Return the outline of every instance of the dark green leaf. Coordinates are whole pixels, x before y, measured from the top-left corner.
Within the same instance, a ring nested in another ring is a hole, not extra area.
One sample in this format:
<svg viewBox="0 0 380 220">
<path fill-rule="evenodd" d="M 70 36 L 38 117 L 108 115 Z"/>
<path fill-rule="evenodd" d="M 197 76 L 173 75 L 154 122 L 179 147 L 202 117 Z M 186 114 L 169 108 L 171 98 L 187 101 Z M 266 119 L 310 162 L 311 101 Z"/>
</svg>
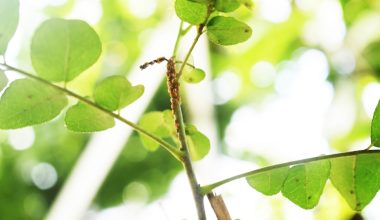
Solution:
<svg viewBox="0 0 380 220">
<path fill-rule="evenodd" d="M 215 8 L 219 11 L 224 12 L 231 12 L 235 10 L 240 6 L 240 2 L 237 0 L 216 0 L 215 4 Z"/>
<path fill-rule="evenodd" d="M 0 70 L 0 92 L 7 86 L 8 80 L 7 76 L 5 75 L 3 71 Z"/>
<path fill-rule="evenodd" d="M 330 180 L 335 187 L 345 199 L 351 208 L 357 211 L 362 210 L 373 199 L 380 187 L 380 157 L 376 154 L 363 154 L 355 156 L 332 159 L 331 162 L 331 171 Z"/>
<path fill-rule="evenodd" d="M 203 134 L 199 131 L 198 131 L 196 127 L 192 125 L 186 125 L 186 131 L 187 139 L 190 155 L 192 160 L 197 161 L 195 160 L 200 160 L 205 157 L 208 153 L 210 149 L 210 142 L 208 138 Z"/>
<path fill-rule="evenodd" d="M 247 177 L 246 179 L 250 186 L 257 190 L 258 191 L 266 195 L 274 195 L 280 192 L 286 178 L 288 174 L 289 167 L 283 167 L 279 168 L 260 173 Z"/>
<path fill-rule="evenodd" d="M 49 80 L 58 82 L 63 81 L 70 81 L 95 63 L 100 55 L 101 51 L 101 43 L 97 34 L 88 24 L 83 21 L 77 20 L 51 19 L 44 22 L 36 31 L 32 39 L 31 52 L 31 57 L 33 66 L 39 75 Z"/>
<path fill-rule="evenodd" d="M 205 77 L 205 73 L 202 69 L 196 68 L 190 71 L 187 71 L 183 72 L 183 76 L 182 76 L 185 81 L 189 83 L 198 83 L 202 81 Z"/>
<path fill-rule="evenodd" d="M 379 101 L 374 112 L 371 125 L 371 143 L 373 146 L 380 147 L 380 101 Z"/>
<path fill-rule="evenodd" d="M 175 10 L 178 17 L 182 20 L 191 24 L 195 25 L 200 24 L 204 22 L 207 16 L 207 5 L 187 0 L 176 0 L 175 5 Z"/>
<path fill-rule="evenodd" d="M 65 123 L 68 129 L 73 131 L 80 132 L 93 132 L 98 131 L 105 130 L 114 126 L 115 122 L 113 117 L 109 115 L 94 107 L 82 102 L 78 102 L 75 106 L 70 107 L 66 113 L 65 119 Z"/>
<path fill-rule="evenodd" d="M 243 42 L 250 38 L 252 34 L 252 29 L 246 24 L 237 20 L 234 18 L 230 17 L 216 16 L 210 20 L 210 21 L 207 25 L 207 32 L 209 39 L 213 42 L 217 44 L 226 45 L 231 45 Z"/>
<path fill-rule="evenodd" d="M 12 37 L 15 32 L 17 28 L 19 17 L 19 1 L 17 0 L 0 0 L 0 51 L 0 55 L 1 55 L 5 54 L 6 48 L 7 50 L 8 43 Z"/>
<path fill-rule="evenodd" d="M 11 84 L 5 91 L 0 101 L 0 129 L 10 129 L 19 128 L 31 125 L 39 124 L 50 120 L 57 116 L 67 104 L 67 97 L 57 90 L 30 79 L 20 79 L 11 83 Z"/>
<path fill-rule="evenodd" d="M 295 166 L 290 168 L 288 176 L 286 179 L 282 189 L 282 194 L 290 200 L 299 206 L 305 209 L 310 209 L 316 206 L 318 203 L 323 190 L 330 173 L 330 162 L 327 160 L 322 160 L 320 161 L 312 162 L 300 165 Z"/>
<path fill-rule="evenodd" d="M 167 110 L 162 112 L 155 111 L 157 112 L 150 112 L 142 116 L 139 122 L 139 126 L 150 133 L 154 134 L 161 138 L 170 137 L 173 135 L 174 125 L 174 120 L 173 120 L 171 115 L 171 111 Z M 140 137 L 140 139 L 145 147 L 149 150 L 151 151 L 155 151 L 159 146 L 159 144 L 146 136 L 146 135 L 139 133 Z"/>
<path fill-rule="evenodd" d="M 95 102 L 109 110 L 114 111 L 122 108 L 127 106 L 135 101 L 140 98 L 144 91 L 144 87 L 142 85 L 132 86 L 129 81 L 122 76 L 112 76 L 105 79 L 99 83 L 95 89 L 94 96 Z"/>
</svg>

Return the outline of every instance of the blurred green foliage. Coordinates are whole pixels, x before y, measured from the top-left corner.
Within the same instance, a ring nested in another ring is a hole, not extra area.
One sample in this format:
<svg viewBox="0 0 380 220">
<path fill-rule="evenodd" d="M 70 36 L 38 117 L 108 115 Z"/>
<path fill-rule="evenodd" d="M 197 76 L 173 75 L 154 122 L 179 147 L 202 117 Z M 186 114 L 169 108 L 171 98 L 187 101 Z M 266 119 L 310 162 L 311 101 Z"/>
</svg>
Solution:
<svg viewBox="0 0 380 220">
<path fill-rule="evenodd" d="M 70 172 L 91 135 L 70 132 L 63 125 L 63 118 L 61 117 L 54 121 L 34 127 L 35 141 L 29 149 L 19 151 L 10 145 L 8 132 L 0 130 L 0 219 L 41 219 L 46 213 Z M 253 30 L 253 37 L 245 44 L 225 48 L 210 42 L 211 66 L 212 78 L 218 78 L 224 71 L 231 71 L 242 81 L 237 95 L 225 103 L 216 105 L 217 128 L 220 137 L 224 137 L 226 128 L 235 109 L 245 104 L 259 106 L 269 97 L 277 94 L 273 84 L 264 88 L 251 84 L 250 73 L 253 65 L 260 61 L 267 61 L 277 66 L 293 59 L 300 48 L 315 48 L 321 50 L 332 64 L 335 54 L 320 45 L 306 41 L 302 35 L 305 28 L 313 18 L 313 13 L 301 10 L 292 1 L 292 12 L 287 20 L 279 23 L 272 23 L 260 17 L 255 8 L 251 11 L 242 6 L 232 13 L 239 19 L 249 23 Z M 361 46 L 353 45 L 358 40 L 349 38 L 354 31 L 373 24 L 369 16 L 380 12 L 380 3 L 376 0 L 340 0 L 347 33 L 343 41 L 344 47 L 353 48 L 356 66 L 352 74 L 341 74 L 338 69 L 331 65 L 328 79 L 336 91 L 339 89 L 338 85 L 344 81 L 353 84 L 355 93 L 353 98 L 357 106 L 354 125 L 345 134 L 329 137 L 330 145 L 337 150 L 344 150 L 369 136 L 370 120 L 366 114 L 362 102 L 362 95 L 366 85 L 377 82 L 379 74 L 379 47 L 377 42 L 380 36 L 362 40 Z M 137 60 L 152 30 L 170 13 L 174 15 L 174 2 L 157 0 L 157 7 L 151 16 L 144 18 L 135 16 L 123 0 L 102 0 L 102 17 L 94 27 L 99 35 L 103 44 L 103 52 L 98 65 L 90 71 L 99 80 L 111 75 L 127 75 Z M 116 162 L 94 201 L 100 208 L 117 205 L 134 197 L 126 193 L 128 186 L 137 182 L 145 186 L 148 192 L 145 202 L 150 202 L 163 196 L 167 190 L 172 180 L 181 169 L 177 161 L 161 149 L 153 153 L 146 150 L 135 133 L 126 144 L 122 153 Z M 40 162 L 50 163 L 59 175 L 56 183 L 51 189 L 41 190 L 34 185 L 30 175 L 31 169 Z M 45 17 L 63 17 L 68 15 L 79 1 L 67 0 L 65 4 L 58 6 L 46 6 L 43 11 Z M 148 111 L 168 109 L 169 101 L 164 81 L 157 93 L 153 98 Z M 268 159 L 248 152 L 233 155 L 242 159 L 264 164 L 268 164 Z M 20 63 L 25 63 L 27 51 L 27 46 L 20 50 Z M 224 143 L 221 147 L 224 153 L 228 153 L 228 146 Z M 89 82 L 78 87 L 93 87 L 94 83 Z M 168 54 L 167 50 L 161 53 Z"/>
</svg>

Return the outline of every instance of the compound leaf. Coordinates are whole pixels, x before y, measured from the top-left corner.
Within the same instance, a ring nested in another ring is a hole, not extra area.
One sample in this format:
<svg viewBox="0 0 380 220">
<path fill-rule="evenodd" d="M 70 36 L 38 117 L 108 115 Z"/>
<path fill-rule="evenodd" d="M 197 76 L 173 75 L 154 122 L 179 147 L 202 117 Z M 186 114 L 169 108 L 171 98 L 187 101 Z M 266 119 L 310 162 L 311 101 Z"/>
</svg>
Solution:
<svg viewBox="0 0 380 220">
<path fill-rule="evenodd" d="M 80 20 L 55 19 L 46 20 L 36 31 L 32 39 L 31 52 L 31 58 L 33 66 L 37 73 L 44 78 L 52 81 L 59 82 L 63 81 L 67 82 L 73 79 L 96 62 L 101 52 L 101 43 L 97 34 L 88 24 Z"/>
<path fill-rule="evenodd" d="M 217 44 L 226 45 L 231 45 L 243 42 L 250 38 L 252 34 L 252 29 L 248 25 L 233 18 L 232 17 L 216 16 L 209 21 L 207 25 L 207 32 L 209 39 L 213 42 Z"/>
<path fill-rule="evenodd" d="M 289 167 L 281 167 L 275 169 L 260 173 L 247 177 L 246 179 L 250 186 L 257 190 L 265 195 L 274 195 L 280 192 L 285 180 L 288 175 L 288 173 Z"/>
<path fill-rule="evenodd" d="M 188 0 L 176 0 L 175 5 L 175 10 L 178 17 L 182 20 L 191 24 L 195 25 L 200 24 L 204 22 L 207 16 L 207 5 L 200 3 Z"/>
<path fill-rule="evenodd" d="M 115 122 L 113 117 L 109 115 L 94 107 L 82 102 L 78 102 L 77 104 L 69 108 L 66 114 L 65 119 L 65 123 L 68 129 L 73 131 L 80 132 L 92 132 L 105 130 L 114 126 Z"/>
<path fill-rule="evenodd" d="M 130 82 L 126 78 L 122 76 L 112 76 L 105 79 L 98 84 L 95 89 L 94 96 L 95 102 L 107 109 L 113 111 L 120 109 L 127 106 L 135 101 L 140 98 L 144 91 L 144 87 L 142 85 L 132 86 Z"/>
<path fill-rule="evenodd" d="M 376 154 L 361 154 L 358 155 L 347 157 L 331 159 L 331 172 L 330 179 L 335 188 L 337 189 L 347 202 L 352 209 L 359 211 L 369 204 L 376 194 L 380 187 L 380 157 Z"/>
<path fill-rule="evenodd" d="M 291 201 L 301 207 L 305 209 L 310 209 L 316 206 L 323 191 L 325 185 L 330 173 L 330 164 L 329 160 L 322 160 L 320 161 L 311 162 L 304 164 L 295 166 L 290 168 L 288 176 L 285 181 L 282 190 L 282 194 Z"/>
<path fill-rule="evenodd" d="M 67 104 L 67 97 L 59 91 L 36 81 L 29 79 L 21 79 L 13 81 L 5 91 L 0 101 L 0 129 L 14 129 L 46 122 L 56 117 Z"/>
<path fill-rule="evenodd" d="M 8 44 L 10 40 L 14 34 L 17 28 L 19 17 L 19 1 L 17 0 L 0 0 L 0 16 L 1 14 L 0 23 L 0 55 L 1 55 L 5 54 Z"/>
</svg>

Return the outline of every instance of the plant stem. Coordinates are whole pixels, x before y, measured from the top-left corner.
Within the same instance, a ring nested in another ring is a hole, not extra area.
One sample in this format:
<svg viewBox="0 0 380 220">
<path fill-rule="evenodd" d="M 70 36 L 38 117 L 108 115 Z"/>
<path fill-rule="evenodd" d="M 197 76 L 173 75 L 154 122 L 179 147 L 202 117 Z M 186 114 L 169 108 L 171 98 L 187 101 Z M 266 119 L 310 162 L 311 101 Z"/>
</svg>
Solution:
<svg viewBox="0 0 380 220">
<path fill-rule="evenodd" d="M 335 154 L 319 156 L 310 158 L 293 161 L 269 166 L 251 171 L 247 172 L 227 178 L 223 180 L 207 185 L 201 187 L 202 191 L 202 194 L 205 195 L 210 192 L 215 188 L 232 181 L 235 180 L 264 172 L 279 168 L 284 167 L 300 164 L 316 161 L 327 159 L 331 159 L 336 158 L 352 156 L 363 154 L 380 154 L 380 150 L 370 150 L 364 149 L 366 150 L 361 150 Z"/>
<path fill-rule="evenodd" d="M 90 100 L 83 97 L 65 88 L 56 85 L 49 81 L 27 72 L 12 66 L 5 64 L 0 64 L 2 66 L 9 70 L 17 72 L 42 83 L 61 91 L 64 93 L 77 99 L 115 118 L 131 127 L 138 132 L 147 136 L 161 145 L 165 149 L 173 155 L 177 160 L 182 161 L 183 153 L 175 147 L 156 136 L 145 130 L 134 123 L 113 112 L 106 109 Z"/>
<path fill-rule="evenodd" d="M 181 147 L 180 149 L 183 154 L 182 163 L 187 175 L 190 184 L 196 207 L 199 220 L 206 220 L 206 217 L 202 192 L 195 175 L 190 156 L 189 150 L 186 139 L 185 127 L 184 123 L 182 110 L 180 101 L 176 101 L 172 108 L 174 116 L 176 120 L 176 126 L 179 140 Z M 199 28 L 196 36 L 188 52 L 187 53 L 178 73 L 177 72 L 175 81 L 179 85 L 178 81 L 183 70 L 192 52 L 202 33 L 203 28 L 205 24 L 201 24 Z M 180 40 L 185 33 L 190 29 L 190 25 L 185 31 L 182 30 L 183 22 L 181 22 L 179 29 L 172 56 L 175 58 Z M 208 19 L 209 15 L 208 15 L 204 23 L 206 23 Z M 170 96 L 172 94 L 169 92 Z M 180 87 L 177 88 L 180 90 Z"/>
</svg>

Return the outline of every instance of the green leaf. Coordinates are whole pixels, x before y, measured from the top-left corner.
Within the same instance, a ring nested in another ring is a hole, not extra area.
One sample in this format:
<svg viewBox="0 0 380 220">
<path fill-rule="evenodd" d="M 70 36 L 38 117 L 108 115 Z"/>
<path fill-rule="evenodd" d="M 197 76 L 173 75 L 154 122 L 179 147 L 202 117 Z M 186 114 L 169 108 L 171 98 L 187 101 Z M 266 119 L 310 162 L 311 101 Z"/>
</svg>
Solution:
<svg viewBox="0 0 380 220">
<path fill-rule="evenodd" d="M 185 81 L 189 83 L 198 83 L 202 81 L 205 77 L 205 73 L 202 69 L 196 68 L 191 71 L 187 71 L 183 72 L 183 76 L 182 76 Z"/>
<path fill-rule="evenodd" d="M 5 74 L 1 69 L 0 72 L 0 92 L 7 86 L 8 80 L 7 76 Z"/>
<path fill-rule="evenodd" d="M 365 49 L 363 53 L 364 57 L 367 61 L 376 74 L 377 77 L 380 78 L 380 59 L 379 61 L 380 53 L 380 40 L 378 41 L 376 41 L 368 45 Z"/>
<path fill-rule="evenodd" d="M 305 209 L 310 209 L 314 207 L 318 204 L 320 197 L 322 193 L 330 172 L 330 162 L 327 160 L 322 160 L 320 161 L 312 162 L 300 165 L 295 166 L 290 168 L 288 176 L 286 179 L 282 189 L 282 194 L 286 197 L 291 201 L 301 207 Z"/>
<path fill-rule="evenodd" d="M 194 2 L 198 3 L 207 4 L 211 2 L 211 1 L 215 1 L 213 0 L 189 0 L 190 2 Z"/>
<path fill-rule="evenodd" d="M 78 102 L 77 104 L 69 108 L 66 114 L 65 119 L 65 123 L 68 129 L 73 131 L 80 132 L 92 132 L 105 130 L 114 126 L 115 122 L 113 117 L 94 107 L 82 102 Z"/>
<path fill-rule="evenodd" d="M 154 111 L 156 112 L 150 112 L 142 116 L 138 124 L 142 128 L 148 132 L 154 134 L 159 137 L 163 138 L 167 137 L 171 137 L 173 135 L 174 125 L 174 119 L 172 119 L 171 112 L 170 110 L 166 110 L 162 112 Z M 146 148 L 151 151 L 155 151 L 159 146 L 160 145 L 156 142 L 147 137 L 146 135 L 139 133 L 141 141 Z"/>
<path fill-rule="evenodd" d="M 31 52 L 31 57 L 33 66 L 38 74 L 46 79 L 58 82 L 64 81 L 69 82 L 96 62 L 101 53 L 101 43 L 97 34 L 88 24 L 83 21 L 77 20 L 51 19 L 44 22 L 36 31 L 32 39 Z"/>
<path fill-rule="evenodd" d="M 330 179 L 332 183 L 344 198 L 352 209 L 359 211 L 369 204 L 376 194 L 380 187 L 380 157 L 376 154 L 362 154 L 360 155 L 331 159 L 331 172 Z"/>
<path fill-rule="evenodd" d="M 175 10 L 178 17 L 182 20 L 191 24 L 195 25 L 200 24 L 204 22 L 207 16 L 207 5 L 200 3 L 195 2 L 188 0 L 176 0 L 175 5 Z"/>
<path fill-rule="evenodd" d="M 239 3 L 243 5 L 249 9 L 253 9 L 254 5 L 253 1 L 251 0 L 238 0 Z"/>
<path fill-rule="evenodd" d="M 231 12 L 235 10 L 240 6 L 240 2 L 237 0 L 216 0 L 215 5 L 216 10 L 217 10 L 221 12 Z"/>
<path fill-rule="evenodd" d="M 237 20 L 234 18 L 230 17 L 216 16 L 209 21 L 207 25 L 207 32 L 209 39 L 213 42 L 217 44 L 226 45 L 231 45 L 243 42 L 250 38 L 252 34 L 252 29 L 246 24 Z"/>
<path fill-rule="evenodd" d="M 195 161 L 200 160 L 205 157 L 208 153 L 210 149 L 210 142 L 208 138 L 203 134 L 199 131 L 198 131 L 196 127 L 192 125 L 186 125 L 186 132 L 189 151 L 191 158 L 191 159 Z"/>
<path fill-rule="evenodd" d="M 253 175 L 246 178 L 246 179 L 250 186 L 257 190 L 265 195 L 274 195 L 280 192 L 285 180 L 288 175 L 288 173 L 289 167 L 280 167 L 282 168 L 278 168 L 264 172 L 256 174 Z"/>
<path fill-rule="evenodd" d="M 59 91 L 36 81 L 29 79 L 20 79 L 12 82 L 10 86 L 5 91 L 0 101 L 0 129 L 10 129 L 19 128 L 31 125 L 39 124 L 50 120 L 56 117 L 67 104 L 68 102 L 66 96 Z"/>
<path fill-rule="evenodd" d="M 371 144 L 376 147 L 380 147 L 380 101 L 379 101 L 374 112 L 371 125 Z"/>
<path fill-rule="evenodd" d="M 114 111 L 122 108 L 127 106 L 135 101 L 140 98 L 144 91 L 144 87 L 142 85 L 132 86 L 130 82 L 126 78 L 122 76 L 112 76 L 105 79 L 98 84 L 95 89 L 94 94 L 94 98 L 96 103 L 109 110 Z"/>
<path fill-rule="evenodd" d="M 0 16 L 1 14 L 0 23 L 0 55 L 6 54 L 5 53 L 9 42 L 15 32 L 17 28 L 19 17 L 19 1 L 17 0 L 0 0 Z"/>
</svg>

